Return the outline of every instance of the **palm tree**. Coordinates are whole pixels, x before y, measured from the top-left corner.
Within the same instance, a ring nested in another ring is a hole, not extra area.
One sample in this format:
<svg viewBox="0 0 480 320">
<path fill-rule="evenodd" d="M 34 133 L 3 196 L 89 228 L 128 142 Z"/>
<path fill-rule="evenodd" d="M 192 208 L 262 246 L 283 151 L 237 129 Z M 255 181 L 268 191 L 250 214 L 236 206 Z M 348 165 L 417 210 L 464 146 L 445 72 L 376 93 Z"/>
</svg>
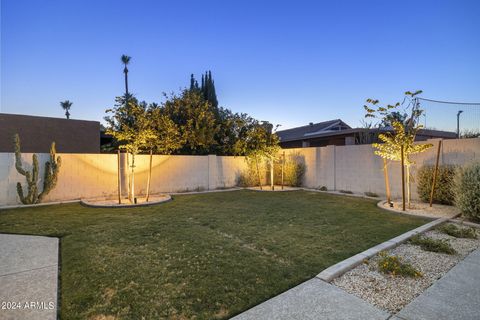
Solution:
<svg viewBox="0 0 480 320">
<path fill-rule="evenodd" d="M 129 64 L 131 57 L 126 55 L 122 55 L 121 58 L 121 60 L 124 65 L 124 71 L 123 71 L 125 75 L 125 82 L 126 96 L 128 96 L 128 70 L 127 65 Z"/>
<path fill-rule="evenodd" d="M 66 101 L 60 102 L 61 107 L 66 111 L 65 114 L 67 119 L 69 119 L 70 114 L 69 111 L 73 103 L 68 100 L 64 100 Z"/>
</svg>

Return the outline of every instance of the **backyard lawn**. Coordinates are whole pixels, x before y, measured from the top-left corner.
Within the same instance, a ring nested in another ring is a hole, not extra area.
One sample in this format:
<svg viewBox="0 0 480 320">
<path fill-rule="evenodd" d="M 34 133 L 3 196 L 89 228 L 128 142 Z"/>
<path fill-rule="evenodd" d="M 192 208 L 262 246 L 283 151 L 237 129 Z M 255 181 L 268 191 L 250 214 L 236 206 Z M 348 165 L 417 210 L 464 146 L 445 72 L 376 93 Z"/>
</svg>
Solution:
<svg viewBox="0 0 480 320">
<path fill-rule="evenodd" d="M 244 190 L 240 191 L 174 196 L 174 201 L 151 207 L 115 209 L 83 207 L 79 204 L 71 204 L 0 211 L 0 232 L 42 235 L 61 237 L 60 308 L 61 319 L 150 319 L 161 318 L 182 319 L 189 318 L 206 319 L 231 317 L 312 277 L 328 266 L 422 224 L 425 220 L 392 214 L 376 207 L 376 201 L 305 191 L 283 192 L 259 192 Z"/>
</svg>

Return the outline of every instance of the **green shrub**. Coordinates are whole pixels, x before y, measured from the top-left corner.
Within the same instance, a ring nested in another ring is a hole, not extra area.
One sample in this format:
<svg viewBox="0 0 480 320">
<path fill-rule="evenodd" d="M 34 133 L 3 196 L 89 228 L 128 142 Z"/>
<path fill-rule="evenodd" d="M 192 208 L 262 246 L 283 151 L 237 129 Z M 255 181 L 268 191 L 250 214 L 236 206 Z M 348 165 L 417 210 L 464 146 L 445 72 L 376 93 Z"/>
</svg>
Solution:
<svg viewBox="0 0 480 320">
<path fill-rule="evenodd" d="M 416 245 L 420 246 L 423 250 L 428 251 L 442 253 L 451 254 L 455 254 L 456 252 L 451 246 L 448 240 L 435 239 L 418 235 L 416 235 L 410 239 L 410 243 Z"/>
<path fill-rule="evenodd" d="M 449 205 L 453 205 L 454 201 L 454 192 L 456 167 L 451 165 L 441 165 L 438 169 L 436 184 L 433 200 L 436 203 Z M 432 181 L 435 167 L 430 165 L 425 165 L 420 168 L 417 175 L 418 184 L 417 187 L 417 191 L 420 199 L 425 202 L 429 202 L 431 193 Z"/>
<path fill-rule="evenodd" d="M 480 221 L 480 163 L 477 162 L 459 170 L 455 180 L 455 201 L 456 205 L 466 217 L 475 221 Z"/>
<path fill-rule="evenodd" d="M 304 162 L 303 156 L 297 153 L 292 153 L 285 157 L 283 184 L 288 186 L 297 187 L 301 187 L 306 170 Z M 281 161 L 275 162 L 274 171 L 274 183 L 279 186 L 282 182 L 282 165 Z"/>
<path fill-rule="evenodd" d="M 458 238 L 466 238 L 475 239 L 477 238 L 477 234 L 475 229 L 473 228 L 467 228 L 457 227 L 456 225 L 452 224 L 445 224 L 440 227 L 439 230 L 444 233 L 451 236 Z"/>
<path fill-rule="evenodd" d="M 378 194 L 377 194 L 373 192 L 365 192 L 364 194 L 369 197 L 378 197 Z"/>
<path fill-rule="evenodd" d="M 388 255 L 386 252 L 382 252 L 379 254 L 381 258 L 378 263 L 379 270 L 384 273 L 389 274 L 393 276 L 399 276 L 412 277 L 414 278 L 423 276 L 422 273 L 417 270 L 410 264 L 403 262 L 400 257 Z"/>
<path fill-rule="evenodd" d="M 353 194 L 353 192 L 349 190 L 339 190 L 340 193 L 351 194 Z"/>
<path fill-rule="evenodd" d="M 297 187 L 301 186 L 307 168 L 301 158 L 302 156 L 294 153 L 286 156 L 283 175 L 283 184 L 286 186 L 290 186 Z M 244 187 L 249 187 L 258 186 L 259 181 L 256 162 L 252 159 L 246 159 L 247 163 L 246 169 L 240 173 L 237 179 L 237 185 Z M 265 161 L 259 161 L 258 164 L 262 183 L 269 183 L 270 179 L 270 164 Z M 274 183 L 279 186 L 282 182 L 282 166 L 281 161 L 276 161 L 274 165 Z"/>
<path fill-rule="evenodd" d="M 239 175 L 237 179 L 237 185 L 241 187 L 250 187 L 257 186 L 259 185 L 259 181 L 258 176 L 256 165 L 254 159 L 248 159 L 248 158 L 245 160 L 247 163 L 246 169 L 242 171 Z M 260 160 L 258 165 L 259 167 L 260 175 L 262 178 L 265 174 L 265 167 L 264 165 Z M 266 181 L 262 181 L 263 184 Z"/>
</svg>

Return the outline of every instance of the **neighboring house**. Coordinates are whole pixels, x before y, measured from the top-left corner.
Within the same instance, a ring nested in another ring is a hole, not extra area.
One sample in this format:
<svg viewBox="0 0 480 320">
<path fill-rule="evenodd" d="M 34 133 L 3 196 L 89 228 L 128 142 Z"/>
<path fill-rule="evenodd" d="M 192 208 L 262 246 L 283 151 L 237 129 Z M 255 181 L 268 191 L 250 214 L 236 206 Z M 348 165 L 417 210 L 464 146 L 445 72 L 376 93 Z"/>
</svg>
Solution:
<svg viewBox="0 0 480 320">
<path fill-rule="evenodd" d="M 330 145 L 345 145 L 364 144 L 378 142 L 378 134 L 387 131 L 391 131 L 388 128 L 378 129 L 352 128 L 340 119 L 333 120 L 317 123 L 310 123 L 309 125 L 278 131 L 277 134 L 280 139 L 280 147 L 285 148 L 320 147 Z M 456 133 L 452 132 L 424 129 L 421 129 L 417 134 L 416 141 L 423 141 L 433 138 L 456 139 Z"/>
<path fill-rule="evenodd" d="M 0 113 L 0 152 L 14 152 L 13 138 L 16 133 L 20 134 L 21 150 L 24 153 L 48 153 L 52 142 L 56 142 L 56 149 L 58 153 L 100 153 L 100 123 L 96 121 L 74 120 L 70 119 L 46 117 Z"/>
</svg>

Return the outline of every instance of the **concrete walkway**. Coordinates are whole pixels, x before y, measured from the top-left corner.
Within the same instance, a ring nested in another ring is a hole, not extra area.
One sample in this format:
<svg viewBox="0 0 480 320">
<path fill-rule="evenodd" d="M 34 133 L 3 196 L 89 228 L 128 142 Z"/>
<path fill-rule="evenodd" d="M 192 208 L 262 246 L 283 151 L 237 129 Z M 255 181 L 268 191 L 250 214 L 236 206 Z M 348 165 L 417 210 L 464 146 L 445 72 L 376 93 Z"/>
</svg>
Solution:
<svg viewBox="0 0 480 320">
<path fill-rule="evenodd" d="M 57 319 L 58 258 L 58 238 L 34 236 L 0 234 L 0 319 L 7 319 L 12 320 L 23 319 L 27 320 L 34 319 Z"/>
<path fill-rule="evenodd" d="M 475 319 L 480 319 L 480 249 L 477 249 L 454 267 L 443 277 L 436 282 L 397 314 L 393 319 L 414 320 L 418 319 L 427 320 L 456 319 L 460 320 Z"/>
<path fill-rule="evenodd" d="M 231 320 L 278 320 L 282 319 L 314 320 L 312 319 L 332 320 L 367 319 L 365 320 L 386 319 L 391 315 L 381 310 L 359 298 L 344 291 L 337 287 L 317 278 L 313 278 L 237 316 Z"/>
<path fill-rule="evenodd" d="M 274 319 L 278 320 L 283 319 L 373 319 L 408 320 L 467 320 L 480 319 L 480 248 L 469 255 L 454 267 L 444 276 L 409 304 L 396 315 L 392 315 L 341 289 L 318 278 L 314 278 L 299 285 L 236 316 L 234 320 Z"/>
</svg>

